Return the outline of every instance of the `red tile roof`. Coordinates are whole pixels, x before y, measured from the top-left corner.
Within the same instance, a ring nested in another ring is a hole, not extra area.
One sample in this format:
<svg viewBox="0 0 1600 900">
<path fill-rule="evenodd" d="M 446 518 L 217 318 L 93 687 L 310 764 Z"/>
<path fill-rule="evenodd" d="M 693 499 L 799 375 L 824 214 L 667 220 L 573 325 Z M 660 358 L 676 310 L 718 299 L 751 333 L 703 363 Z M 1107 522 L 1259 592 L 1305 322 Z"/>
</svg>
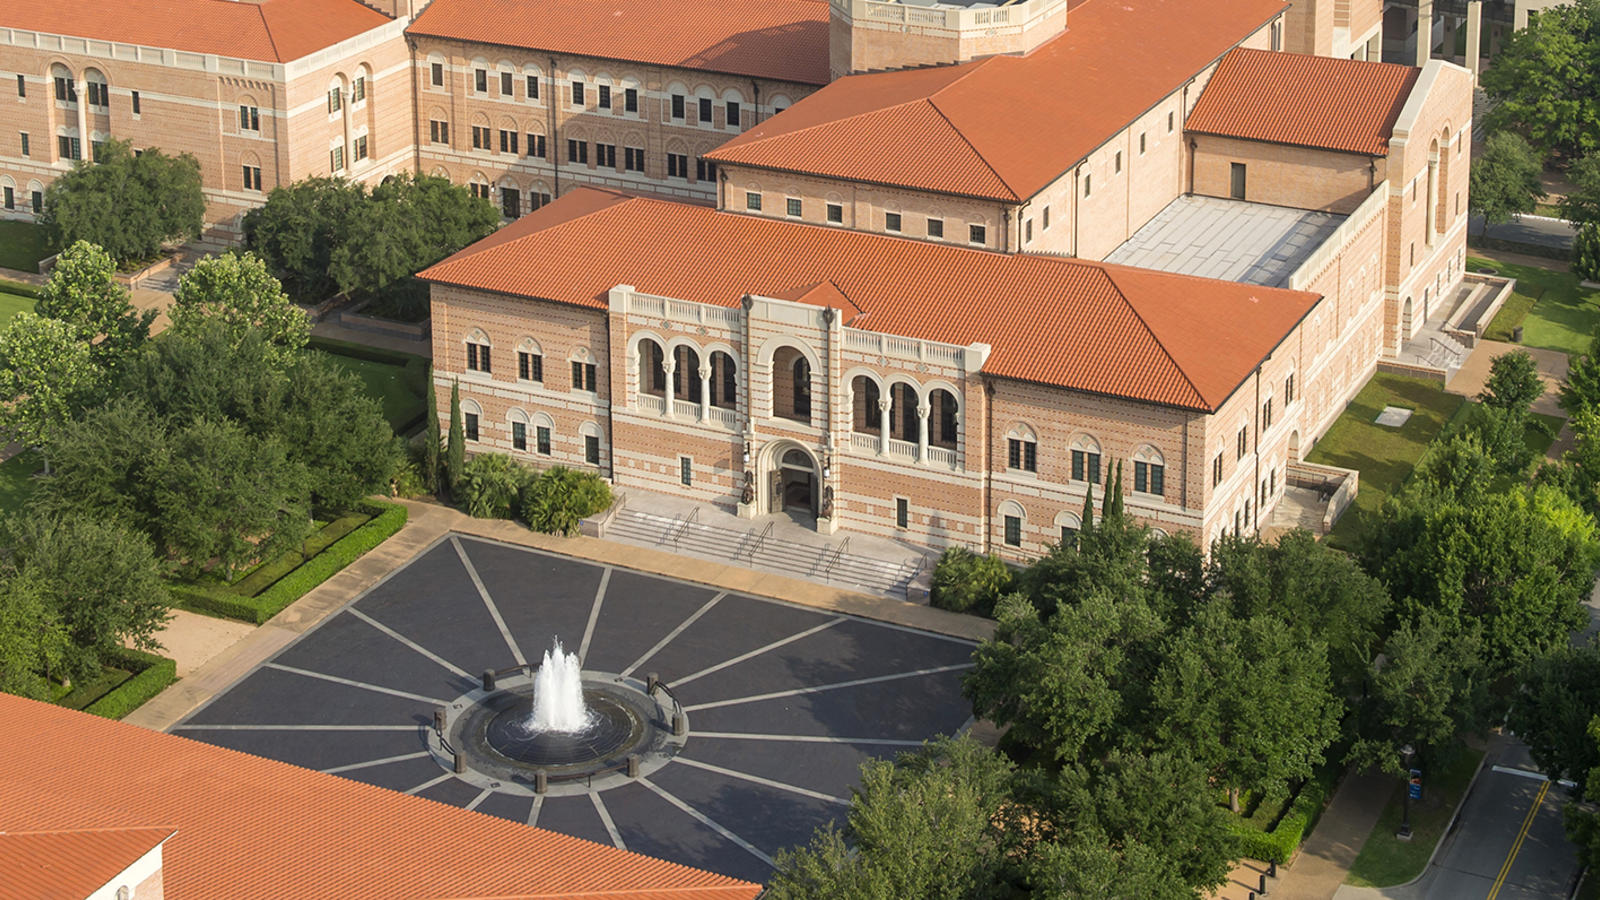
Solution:
<svg viewBox="0 0 1600 900">
<path fill-rule="evenodd" d="M 753 900 L 760 886 L 341 778 L 0 693 L 0 715 L 22 738 L 13 742 L 0 778 L 0 832 L 109 828 L 158 822 L 177 828 L 163 848 L 165 896 L 170 900 L 325 898 L 352 900 L 403 898 L 585 898 L 593 900 Z"/>
<path fill-rule="evenodd" d="M 1373 155 L 1385 154 L 1398 116 L 1421 70 L 1414 67 L 1245 49 L 1237 49 L 1225 57 L 1204 90 L 1187 123 L 1188 131 Z"/>
<path fill-rule="evenodd" d="M 957 344 L 989 343 L 993 351 L 983 369 L 990 374 L 1204 411 L 1216 410 L 1320 299 L 1313 294 L 1053 257 L 1006 254 L 754 217 L 583 187 L 421 273 L 421 277 L 439 283 L 607 309 L 609 288 L 630 283 L 643 292 L 732 308 L 746 292 L 841 308 L 850 327 Z"/>
<path fill-rule="evenodd" d="M 0 833 L 0 860 L 4 860 L 3 896 L 32 900 L 79 900 L 106 886 L 119 874 L 174 833 L 172 828 L 113 828 L 84 830 Z"/>
<path fill-rule="evenodd" d="M 720 0 L 712 5 L 700 0 L 614 0 L 600 5 L 590 0 L 434 0 L 406 31 L 410 33 L 548 52 L 579 55 L 819 85 L 826 84 L 829 76 L 828 3 L 824 0 Z"/>
<path fill-rule="evenodd" d="M 253 3 L 230 0 L 118 0 L 112 4 L 97 0 L 20 0 L 0 4 L 0 27 L 13 28 L 260 61 L 283 62 L 297 59 L 389 22 L 390 18 L 354 0 L 262 0 Z"/>
<path fill-rule="evenodd" d="M 840 79 L 707 155 L 717 161 L 1015 202 L 1032 196 L 1286 8 L 1282 0 L 1091 0 L 1068 14 L 1068 30 L 1026 56 L 998 56 L 957 66 L 853 76 Z"/>
</svg>

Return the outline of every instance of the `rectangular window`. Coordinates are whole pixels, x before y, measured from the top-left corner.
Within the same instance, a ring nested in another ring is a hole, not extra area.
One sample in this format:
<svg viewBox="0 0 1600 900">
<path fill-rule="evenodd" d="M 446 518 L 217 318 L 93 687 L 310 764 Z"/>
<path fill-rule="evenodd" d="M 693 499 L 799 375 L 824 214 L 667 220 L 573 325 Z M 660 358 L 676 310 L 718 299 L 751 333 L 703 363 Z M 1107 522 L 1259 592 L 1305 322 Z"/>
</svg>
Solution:
<svg viewBox="0 0 1600 900">
<path fill-rule="evenodd" d="M 73 103 L 77 102 L 76 88 L 72 78 L 59 76 L 54 79 L 55 85 L 55 99 L 62 102 Z"/>
<path fill-rule="evenodd" d="M 20 98 L 26 98 L 26 79 L 24 74 L 19 74 L 16 76 L 17 88 L 17 96 Z"/>
<path fill-rule="evenodd" d="M 525 352 L 518 352 L 518 377 L 522 380 L 538 382 L 543 382 L 542 355 Z"/>
<path fill-rule="evenodd" d="M 1035 472 L 1037 467 L 1037 459 L 1036 454 L 1037 446 L 1034 441 L 1013 438 L 1009 440 L 1008 457 L 1008 468 L 1022 471 Z"/>
<path fill-rule="evenodd" d="M 81 148 L 80 139 L 75 137 L 58 136 L 58 155 L 64 159 L 76 160 L 81 159 Z"/>
<path fill-rule="evenodd" d="M 1122 151 L 1117 151 L 1114 156 L 1114 174 L 1120 174 L 1122 170 Z"/>
<path fill-rule="evenodd" d="M 466 369 L 473 371 L 490 372 L 490 346 L 471 342 L 467 342 L 466 347 Z"/>
<path fill-rule="evenodd" d="M 628 113 L 636 113 L 638 110 L 638 90 L 635 88 L 626 88 L 624 92 L 624 111 Z"/>
<path fill-rule="evenodd" d="M 742 126 L 741 104 L 737 101 L 727 101 L 726 106 L 726 115 L 728 128 L 740 129 Z"/>
<path fill-rule="evenodd" d="M 900 213 L 886 213 L 885 222 L 886 231 L 899 233 L 902 229 L 902 218 Z"/>
<path fill-rule="evenodd" d="M 626 171 L 644 172 L 644 148 L 625 147 L 624 150 L 624 167 Z"/>
<path fill-rule="evenodd" d="M 568 159 L 569 163 L 587 163 L 588 159 L 588 146 L 586 142 L 568 139 Z"/>
<path fill-rule="evenodd" d="M 30 138 L 29 134 L 25 132 L 20 132 L 20 143 L 21 155 L 25 157 L 30 156 Z"/>
<path fill-rule="evenodd" d="M 487 70 L 479 68 L 474 70 L 474 88 L 477 93 L 487 93 Z"/>
<path fill-rule="evenodd" d="M 529 100 L 535 100 L 539 98 L 539 76 L 530 74 L 525 77 L 526 84 L 525 87 L 526 95 Z"/>
<path fill-rule="evenodd" d="M 1174 112 L 1169 111 L 1167 118 L 1167 132 L 1172 133 L 1174 126 Z"/>
<path fill-rule="evenodd" d="M 499 132 L 499 137 L 500 151 L 515 154 L 519 152 L 519 133 L 511 130 L 501 129 Z"/>
<path fill-rule="evenodd" d="M 1285 384 L 1285 406 L 1286 408 L 1293 403 L 1295 395 L 1295 377 L 1292 373 L 1286 377 Z"/>
<path fill-rule="evenodd" d="M 140 92 L 136 90 L 131 92 L 131 112 L 136 117 L 141 115 L 141 99 Z"/>
<path fill-rule="evenodd" d="M 843 218 L 843 209 L 841 204 L 833 203 L 828 203 L 826 206 L 826 219 L 829 223 L 842 224 Z"/>
<path fill-rule="evenodd" d="M 444 64 L 436 61 L 430 64 L 430 81 L 433 86 L 440 87 L 444 85 Z"/>
<path fill-rule="evenodd" d="M 342 108 L 342 92 L 340 88 L 334 87 L 328 91 L 328 110 L 330 114 L 340 111 Z"/>
<path fill-rule="evenodd" d="M 581 82 L 575 81 L 571 83 L 571 102 L 574 107 L 582 108 L 585 104 L 585 85 Z"/>
<path fill-rule="evenodd" d="M 3 186 L 3 204 L 5 209 L 10 210 L 15 209 L 15 199 L 13 186 Z"/>
<path fill-rule="evenodd" d="M 1273 409 L 1272 406 L 1272 401 L 1269 397 L 1263 404 L 1262 417 L 1262 430 L 1270 428 L 1272 424 Z"/>
<path fill-rule="evenodd" d="M 802 201 L 797 198 L 786 198 L 786 214 L 791 217 L 802 217 Z"/>
<path fill-rule="evenodd" d="M 536 426 L 535 430 L 536 452 L 542 455 L 550 455 L 551 451 L 551 438 L 550 429 L 546 426 Z"/>
<path fill-rule="evenodd" d="M 1140 155 L 1145 154 L 1147 146 L 1147 136 L 1145 133 L 1141 133 L 1139 137 L 1139 151 Z"/>
<path fill-rule="evenodd" d="M 1248 425 L 1240 429 L 1236 438 L 1236 459 L 1242 458 L 1246 455 L 1248 448 Z"/>
<path fill-rule="evenodd" d="M 698 124 L 704 125 L 708 125 L 712 124 L 713 114 L 713 101 L 709 98 L 698 98 Z"/>
<path fill-rule="evenodd" d="M 1237 200 L 1244 200 L 1246 192 L 1246 165 L 1242 163 L 1230 163 L 1230 198 Z"/>
<path fill-rule="evenodd" d="M 595 143 L 596 155 L 596 165 L 615 169 L 616 166 L 616 146 L 613 144 L 605 144 Z"/>
<path fill-rule="evenodd" d="M 592 392 L 596 390 L 596 364 L 573 361 L 572 365 L 573 387 L 579 390 L 584 390 Z"/>
<path fill-rule="evenodd" d="M 364 76 L 358 76 L 353 80 L 352 91 L 352 102 L 360 102 L 365 100 L 366 94 L 366 85 Z"/>
<path fill-rule="evenodd" d="M 1020 517 L 1008 515 L 1004 517 L 1004 541 L 1007 546 L 1020 547 L 1022 542 L 1021 531 L 1021 521 Z"/>
<path fill-rule="evenodd" d="M 469 412 L 464 414 L 464 427 L 466 440 L 476 442 L 479 440 L 479 418 L 477 413 Z"/>
<path fill-rule="evenodd" d="M 430 140 L 434 143 L 449 143 L 449 127 L 448 122 L 437 120 L 430 120 Z"/>
<path fill-rule="evenodd" d="M 1212 466 L 1212 482 L 1214 487 L 1221 483 L 1223 476 L 1223 454 L 1219 453 L 1214 458 Z"/>
<path fill-rule="evenodd" d="M 592 465 L 598 465 L 600 462 L 600 449 L 598 436 L 588 435 L 585 438 L 585 458 L 588 463 Z"/>
<path fill-rule="evenodd" d="M 932 218 L 927 219 L 927 236 L 933 238 L 942 238 L 944 235 L 944 224 L 942 219 Z"/>
<path fill-rule="evenodd" d="M 100 162 L 104 143 L 100 141 L 91 141 L 91 159 L 95 162 Z"/>
<path fill-rule="evenodd" d="M 1042 213 L 1042 230 L 1048 230 L 1050 226 L 1050 206 L 1045 206 Z"/>
<path fill-rule="evenodd" d="M 42 212 L 42 207 L 43 191 L 32 191 L 30 196 L 31 204 L 31 210 L 34 214 L 38 214 Z"/>
<path fill-rule="evenodd" d="M 473 149 L 481 149 L 486 150 L 491 149 L 490 129 L 486 126 L 473 125 L 472 128 L 472 145 Z"/>
<path fill-rule="evenodd" d="M 1092 190 L 1092 173 L 1085 173 L 1084 178 L 1083 196 L 1087 197 L 1091 196 Z"/>
<path fill-rule="evenodd" d="M 246 190 L 261 191 L 261 169 L 257 166 L 242 165 L 243 185 Z"/>
<path fill-rule="evenodd" d="M 680 457 L 680 481 L 683 486 L 691 486 L 693 481 L 692 470 L 692 459 L 688 457 Z"/>
<path fill-rule="evenodd" d="M 1134 466 L 1135 483 L 1134 487 L 1135 491 L 1164 497 L 1164 465 L 1136 461 Z"/>
<path fill-rule="evenodd" d="M 666 156 L 668 177 L 688 179 L 688 158 L 686 154 L 667 153 Z"/>
<path fill-rule="evenodd" d="M 696 173 L 696 180 L 702 182 L 714 180 L 716 176 L 716 164 L 703 158 L 697 158 Z"/>
<path fill-rule="evenodd" d="M 986 243 L 986 227 L 982 225 L 969 225 L 969 243 L 981 245 Z"/>
<path fill-rule="evenodd" d="M 527 443 L 526 424 L 522 422 L 512 422 L 512 441 L 514 449 L 521 451 L 526 451 L 527 447 Z"/>
<path fill-rule="evenodd" d="M 747 210 L 758 211 L 762 209 L 762 195 L 758 192 L 746 192 L 746 206 Z"/>
<path fill-rule="evenodd" d="M 676 94 L 671 96 L 671 118 L 682 121 L 685 117 L 685 96 Z"/>
<path fill-rule="evenodd" d="M 1024 242 L 1031 242 L 1033 239 L 1033 219 L 1029 218 L 1024 222 Z"/>
<path fill-rule="evenodd" d="M 362 135 L 355 138 L 353 144 L 353 157 L 355 161 L 360 161 L 368 158 L 368 136 Z"/>
<path fill-rule="evenodd" d="M 908 527 L 909 521 L 909 510 L 908 498 L 896 498 L 896 522 L 897 528 L 904 529 Z"/>
<path fill-rule="evenodd" d="M 503 218 L 515 220 L 521 216 L 521 193 L 519 189 L 510 187 L 500 187 L 500 193 Z"/>
<path fill-rule="evenodd" d="M 1094 452 L 1082 450 L 1073 450 L 1071 454 L 1071 476 L 1073 481 L 1086 481 L 1092 484 L 1100 484 L 1101 454 Z"/>
<path fill-rule="evenodd" d="M 514 77 L 513 73 L 503 71 L 500 75 L 500 94 L 505 97 L 514 97 Z"/>
<path fill-rule="evenodd" d="M 469 190 L 473 196 L 487 201 L 489 197 L 489 185 L 482 183 L 470 183 Z"/>
<path fill-rule="evenodd" d="M 87 82 L 88 102 L 90 106 L 99 107 L 105 107 L 109 105 L 108 100 L 108 85 L 96 82 Z"/>
<path fill-rule="evenodd" d="M 526 136 L 527 141 L 526 145 L 527 155 L 531 157 L 535 157 L 543 159 L 547 157 L 547 149 L 545 136 L 541 134 L 528 133 Z"/>
<path fill-rule="evenodd" d="M 597 106 L 601 109 L 611 109 L 611 96 L 610 87 L 606 85 L 601 85 L 597 87 Z"/>
</svg>

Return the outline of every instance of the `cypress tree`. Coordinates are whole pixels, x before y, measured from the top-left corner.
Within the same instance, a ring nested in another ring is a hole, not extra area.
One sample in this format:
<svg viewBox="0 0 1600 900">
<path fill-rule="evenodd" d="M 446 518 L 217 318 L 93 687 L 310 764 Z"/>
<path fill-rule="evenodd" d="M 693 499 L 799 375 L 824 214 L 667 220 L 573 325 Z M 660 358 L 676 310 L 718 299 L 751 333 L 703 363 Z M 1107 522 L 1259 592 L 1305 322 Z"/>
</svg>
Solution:
<svg viewBox="0 0 1600 900">
<path fill-rule="evenodd" d="M 1119 459 L 1116 466 L 1114 486 L 1111 498 L 1111 514 L 1118 517 L 1122 516 L 1124 512 L 1123 484 L 1123 462 Z"/>
<path fill-rule="evenodd" d="M 452 385 L 450 419 L 446 460 L 446 473 L 448 486 L 454 496 L 464 465 L 464 433 L 458 382 L 453 381 Z"/>
<path fill-rule="evenodd" d="M 433 378 L 433 370 L 431 366 L 428 371 L 426 412 L 427 420 L 424 451 L 423 476 L 424 485 L 430 493 L 439 494 L 439 472 L 442 437 L 437 408 L 436 388 Z"/>
<path fill-rule="evenodd" d="M 1105 468 L 1105 484 L 1101 507 L 1101 517 L 1102 521 L 1111 515 L 1113 510 L 1113 497 L 1116 492 L 1112 467 L 1108 464 Z"/>
<path fill-rule="evenodd" d="M 1092 532 L 1093 528 L 1094 514 L 1093 503 L 1092 488 L 1086 487 L 1085 499 L 1081 517 L 1081 532 L 1086 534 Z"/>
</svg>

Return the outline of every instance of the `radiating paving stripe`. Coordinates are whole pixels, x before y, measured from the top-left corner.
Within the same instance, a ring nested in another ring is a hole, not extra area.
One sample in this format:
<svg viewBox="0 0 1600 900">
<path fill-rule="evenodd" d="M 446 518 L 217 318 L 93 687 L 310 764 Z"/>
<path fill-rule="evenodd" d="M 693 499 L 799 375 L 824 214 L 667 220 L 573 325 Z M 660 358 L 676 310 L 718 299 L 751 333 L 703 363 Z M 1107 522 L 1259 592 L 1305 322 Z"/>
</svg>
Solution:
<svg viewBox="0 0 1600 900">
<path fill-rule="evenodd" d="M 972 668 L 973 663 L 960 663 L 895 674 L 859 679 L 836 683 L 749 696 L 685 706 L 684 711 L 694 711 L 800 695 L 811 694 L 883 682 Z"/>
<path fill-rule="evenodd" d="M 725 732 L 710 732 L 697 730 L 692 733 L 695 739 L 733 739 L 786 742 L 856 744 L 917 747 L 926 742 L 919 740 L 839 737 L 810 735 Z"/>
<path fill-rule="evenodd" d="M 369 683 L 321 673 L 277 663 L 265 663 L 263 667 L 371 691 L 427 703 L 436 706 L 445 706 L 448 701 L 441 699 L 385 687 Z"/>
<path fill-rule="evenodd" d="M 801 632 L 789 636 L 679 679 L 672 681 L 671 686 L 676 688 L 707 675 L 747 660 L 783 646 L 810 636 L 821 631 L 847 621 L 848 617 L 840 616 Z"/>
<path fill-rule="evenodd" d="M 602 800 L 600 793 L 591 791 L 589 795 L 597 813 L 608 833 L 614 845 L 619 849 L 626 851 L 627 847 L 620 833 Z"/>
<path fill-rule="evenodd" d="M 613 570 L 612 566 L 606 566 L 596 590 L 587 624 L 577 652 L 580 664 L 587 658 L 587 652 L 594 634 L 604 598 Z"/>
<path fill-rule="evenodd" d="M 476 678 L 465 670 L 446 660 L 409 638 L 354 607 L 349 607 L 347 611 L 354 616 L 433 662 L 462 677 L 470 679 Z"/>
<path fill-rule="evenodd" d="M 710 818 L 684 801 L 645 778 L 639 778 L 638 782 L 675 807 L 704 824 L 753 855 L 771 867 L 776 868 L 776 863 L 772 858 L 738 835 Z"/>
<path fill-rule="evenodd" d="M 511 651 L 514 659 L 520 665 L 526 665 L 527 661 L 482 581 L 475 567 L 468 557 L 458 537 L 452 535 L 450 541 L 481 598 Z"/>
<path fill-rule="evenodd" d="M 321 770 L 324 774 L 335 774 L 402 761 L 426 757 L 431 755 L 429 751 L 420 751 L 334 767 Z"/>
<path fill-rule="evenodd" d="M 416 724 L 402 725 L 317 725 L 295 724 L 182 724 L 172 730 L 270 731 L 315 731 L 338 732 L 344 731 L 357 732 L 367 731 L 378 732 L 418 732 L 421 726 Z"/>
<path fill-rule="evenodd" d="M 453 774 L 446 772 L 435 777 L 404 792 L 410 795 L 414 795 L 433 786 L 453 777 Z"/>
<path fill-rule="evenodd" d="M 733 778 L 747 781 L 775 789 L 789 792 L 838 805 L 849 806 L 849 801 L 835 796 L 776 781 L 752 774 L 738 771 L 680 756 L 675 758 L 674 762 Z"/>
<path fill-rule="evenodd" d="M 631 664 L 618 674 L 624 677 L 631 675 L 637 669 L 665 647 L 721 600 L 729 594 L 726 590 L 714 596 Z"/>
<path fill-rule="evenodd" d="M 467 811 L 474 811 L 481 803 L 495 792 L 492 788 L 484 788 L 473 800 L 464 807 Z"/>
<path fill-rule="evenodd" d="M 527 820 L 528 827 L 536 827 L 544 798 L 543 796 L 536 795 L 533 800 Z"/>
</svg>

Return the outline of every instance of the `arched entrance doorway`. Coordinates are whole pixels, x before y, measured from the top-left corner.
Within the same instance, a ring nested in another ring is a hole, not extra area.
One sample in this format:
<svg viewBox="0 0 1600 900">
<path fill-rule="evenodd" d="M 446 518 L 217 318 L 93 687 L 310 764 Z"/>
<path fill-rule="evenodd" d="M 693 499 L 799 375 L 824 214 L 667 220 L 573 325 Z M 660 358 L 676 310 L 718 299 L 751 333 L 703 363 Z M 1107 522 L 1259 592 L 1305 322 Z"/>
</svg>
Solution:
<svg viewBox="0 0 1600 900">
<path fill-rule="evenodd" d="M 1288 442 L 1288 459 L 1292 462 L 1297 462 L 1301 460 L 1300 451 L 1300 432 L 1297 430 L 1291 432 Z"/>
<path fill-rule="evenodd" d="M 775 510 L 804 512 L 816 516 L 817 482 L 815 466 L 809 454 L 801 448 L 795 447 L 782 452 L 777 472 L 779 483 L 779 492 L 774 504 Z"/>
</svg>

